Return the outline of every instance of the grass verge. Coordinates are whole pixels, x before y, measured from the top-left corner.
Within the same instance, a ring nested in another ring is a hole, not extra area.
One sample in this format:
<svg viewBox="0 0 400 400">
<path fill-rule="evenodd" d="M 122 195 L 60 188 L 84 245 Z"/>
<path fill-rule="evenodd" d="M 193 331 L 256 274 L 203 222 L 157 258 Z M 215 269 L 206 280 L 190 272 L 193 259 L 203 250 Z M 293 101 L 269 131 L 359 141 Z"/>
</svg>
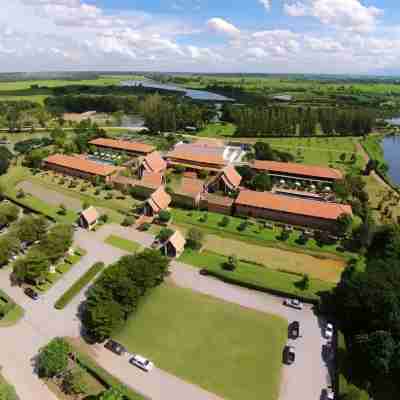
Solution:
<svg viewBox="0 0 400 400">
<path fill-rule="evenodd" d="M 106 238 L 105 243 L 106 243 L 112 246 L 128 252 L 136 252 L 141 250 L 141 245 L 137 243 L 121 237 L 115 235 L 111 235 Z"/>
<path fill-rule="evenodd" d="M 19 320 L 23 317 L 24 313 L 24 309 L 12 300 L 4 291 L 0 290 L 0 294 L 1 306 L 4 316 L 0 320 L 0 328 L 12 326 L 18 323 Z"/>
<path fill-rule="evenodd" d="M 83 275 L 56 301 L 55 306 L 56 309 L 60 310 L 66 307 L 81 290 L 90 283 L 90 282 L 104 267 L 104 263 L 96 263 Z"/>
<path fill-rule="evenodd" d="M 169 284 L 165 284 L 157 288 L 144 298 L 143 303 L 136 313 L 130 317 L 122 330 L 114 338 L 121 342 L 132 352 L 138 352 L 150 358 L 161 368 L 222 397 L 233 400 L 254 400 L 258 399 L 273 400 L 278 399 L 280 384 L 282 360 L 282 349 L 286 341 L 287 333 L 287 322 L 279 317 L 251 310 L 182 288 Z"/>
<path fill-rule="evenodd" d="M 278 295 L 300 298 L 304 301 L 314 302 L 318 301 L 319 297 L 318 293 L 331 290 L 334 286 L 334 284 L 315 279 L 310 279 L 310 283 L 308 288 L 304 289 L 300 287 L 299 283 L 303 276 L 299 274 L 274 270 L 260 265 L 241 260 L 234 272 L 223 269 L 223 265 L 228 261 L 228 257 L 205 251 L 199 253 L 192 251 L 186 251 L 181 257 L 180 261 L 203 269 L 208 273 L 226 282 L 242 286 L 248 288 L 262 291 Z"/>
</svg>

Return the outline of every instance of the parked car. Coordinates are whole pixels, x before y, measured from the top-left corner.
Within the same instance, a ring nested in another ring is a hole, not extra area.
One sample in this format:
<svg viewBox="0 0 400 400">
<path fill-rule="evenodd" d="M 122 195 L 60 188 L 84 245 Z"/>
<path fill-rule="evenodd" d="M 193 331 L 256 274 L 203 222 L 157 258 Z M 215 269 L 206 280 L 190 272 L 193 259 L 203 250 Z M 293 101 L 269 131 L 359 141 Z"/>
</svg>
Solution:
<svg viewBox="0 0 400 400">
<path fill-rule="evenodd" d="M 289 307 L 296 308 L 294 309 L 302 310 L 303 308 L 303 304 L 297 299 L 285 299 L 283 303 L 285 305 Z"/>
<path fill-rule="evenodd" d="M 133 365 L 134 365 L 147 372 L 151 371 L 151 370 L 153 367 L 154 366 L 152 362 L 145 358 L 139 355 L 133 355 L 133 357 L 128 361 Z"/>
<path fill-rule="evenodd" d="M 39 299 L 39 296 L 37 292 L 31 288 L 27 287 L 29 288 L 25 288 L 24 292 L 27 296 L 36 301 L 37 300 Z"/>
<path fill-rule="evenodd" d="M 286 345 L 283 352 L 283 359 L 285 363 L 286 364 L 290 365 L 294 363 L 295 361 L 295 350 L 293 346 Z"/>
<path fill-rule="evenodd" d="M 329 323 L 327 323 L 325 329 L 325 337 L 328 339 L 332 339 L 334 331 L 334 329 L 333 324 Z"/>
<path fill-rule="evenodd" d="M 288 330 L 288 334 L 289 338 L 296 339 L 300 336 L 300 325 L 299 321 L 294 321 L 290 324 L 289 325 Z"/>
<path fill-rule="evenodd" d="M 116 354 L 121 356 L 122 354 L 123 356 L 126 352 L 126 350 L 124 346 L 115 341 L 110 339 L 110 340 L 107 341 L 104 347 Z"/>
</svg>

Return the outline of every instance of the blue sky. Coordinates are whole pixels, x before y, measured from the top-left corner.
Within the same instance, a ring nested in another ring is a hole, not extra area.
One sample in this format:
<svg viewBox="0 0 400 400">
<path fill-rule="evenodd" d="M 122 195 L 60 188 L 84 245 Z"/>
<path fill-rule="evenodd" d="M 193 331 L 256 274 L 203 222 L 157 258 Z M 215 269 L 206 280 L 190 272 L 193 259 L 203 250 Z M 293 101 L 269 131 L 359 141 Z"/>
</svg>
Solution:
<svg viewBox="0 0 400 400">
<path fill-rule="evenodd" d="M 0 18 L 0 71 L 75 70 L 141 70 L 207 72 L 255 72 L 364 73 L 400 73 L 400 8 L 395 0 L 160 0 L 14 0 L 3 3 Z"/>
</svg>

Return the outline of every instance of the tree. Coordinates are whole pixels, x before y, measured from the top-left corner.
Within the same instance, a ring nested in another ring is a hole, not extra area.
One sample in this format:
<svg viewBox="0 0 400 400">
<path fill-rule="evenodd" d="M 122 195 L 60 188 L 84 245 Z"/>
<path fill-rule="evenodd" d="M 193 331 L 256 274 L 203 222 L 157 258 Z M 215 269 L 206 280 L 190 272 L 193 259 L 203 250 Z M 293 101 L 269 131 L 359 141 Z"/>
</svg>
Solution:
<svg viewBox="0 0 400 400">
<path fill-rule="evenodd" d="M 344 163 L 346 159 L 346 153 L 341 153 L 340 156 L 340 160 Z"/>
<path fill-rule="evenodd" d="M 67 209 L 65 205 L 64 204 L 60 204 L 58 212 L 59 215 L 65 216 L 67 213 Z"/>
<path fill-rule="evenodd" d="M 310 286 L 310 279 L 308 274 L 304 274 L 302 278 L 298 283 L 298 286 L 303 290 L 308 290 Z"/>
<path fill-rule="evenodd" d="M 272 182 L 270 177 L 268 173 L 258 173 L 254 178 L 252 182 L 252 188 L 258 191 L 270 191 L 272 188 Z"/>
<path fill-rule="evenodd" d="M 238 264 L 238 260 L 237 256 L 233 254 L 234 255 L 232 255 L 228 257 L 228 261 L 224 264 L 223 268 L 229 271 L 233 271 L 237 268 Z"/>
<path fill-rule="evenodd" d="M 69 354 L 71 350 L 69 344 L 61 338 L 54 338 L 50 343 L 40 350 L 37 360 L 37 365 L 39 376 L 45 378 L 51 378 L 59 374 L 66 372 L 68 365 L 68 360 Z"/>
<path fill-rule="evenodd" d="M 2 146 L 1 148 L 0 146 L 0 175 L 1 175 L 5 174 L 8 170 L 10 163 L 13 157 L 13 155 L 6 147 Z"/>
<path fill-rule="evenodd" d="M 31 251 L 23 258 L 18 259 L 14 264 L 13 269 L 13 278 L 16 282 L 21 283 L 25 282 L 30 283 L 35 285 L 44 281 L 48 273 L 49 273 L 50 265 L 48 258 L 37 249 Z"/>
<path fill-rule="evenodd" d="M 163 223 L 167 223 L 171 220 L 171 216 L 170 212 L 166 211 L 167 210 L 163 210 L 159 212 L 158 217 L 159 221 Z"/>
<path fill-rule="evenodd" d="M 365 356 L 365 360 L 370 370 L 375 371 L 376 374 L 381 375 L 386 375 L 390 372 L 392 359 L 395 353 L 396 348 L 396 344 L 392 336 L 389 332 L 383 331 L 377 331 L 368 335 L 368 339 L 365 348 L 366 353 Z"/>
<path fill-rule="evenodd" d="M 63 391 L 67 394 L 72 395 L 79 395 L 87 393 L 88 388 L 85 379 L 85 372 L 79 367 L 75 367 L 67 372 L 63 378 L 62 387 Z"/>
<path fill-rule="evenodd" d="M 159 233 L 157 236 L 157 238 L 160 242 L 164 242 L 168 240 L 174 233 L 175 232 L 171 229 L 167 228 L 163 228 Z"/>
<path fill-rule="evenodd" d="M 98 400 L 124 400 L 125 396 L 123 388 L 118 387 L 114 387 L 107 390 L 100 394 Z"/>
<path fill-rule="evenodd" d="M 202 248 L 204 240 L 204 233 L 200 230 L 195 228 L 191 228 L 188 232 L 187 236 L 186 241 L 188 247 L 194 250 L 199 250 Z"/>
<path fill-rule="evenodd" d="M 353 221 L 352 217 L 348 214 L 344 213 L 338 217 L 336 222 L 337 222 L 339 233 L 339 234 L 344 235 L 346 235 L 349 231 L 351 228 Z"/>
</svg>

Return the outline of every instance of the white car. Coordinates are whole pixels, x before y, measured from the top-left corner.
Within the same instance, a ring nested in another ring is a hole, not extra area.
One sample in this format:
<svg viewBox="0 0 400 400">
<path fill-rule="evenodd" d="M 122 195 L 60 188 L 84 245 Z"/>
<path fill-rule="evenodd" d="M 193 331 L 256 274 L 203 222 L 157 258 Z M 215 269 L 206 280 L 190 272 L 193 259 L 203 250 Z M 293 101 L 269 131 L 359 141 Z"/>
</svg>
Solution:
<svg viewBox="0 0 400 400">
<path fill-rule="evenodd" d="M 284 305 L 300 310 L 304 309 L 303 308 L 303 304 L 297 299 L 285 299 L 283 303 Z"/>
<path fill-rule="evenodd" d="M 129 361 L 131 364 L 136 366 L 147 372 L 151 371 L 153 367 L 154 366 L 152 362 L 145 358 L 139 355 L 133 355 L 131 359 Z"/>
<path fill-rule="evenodd" d="M 325 328 L 325 337 L 328 339 L 332 339 L 334 331 L 333 325 L 331 323 L 327 323 L 326 327 Z"/>
</svg>

